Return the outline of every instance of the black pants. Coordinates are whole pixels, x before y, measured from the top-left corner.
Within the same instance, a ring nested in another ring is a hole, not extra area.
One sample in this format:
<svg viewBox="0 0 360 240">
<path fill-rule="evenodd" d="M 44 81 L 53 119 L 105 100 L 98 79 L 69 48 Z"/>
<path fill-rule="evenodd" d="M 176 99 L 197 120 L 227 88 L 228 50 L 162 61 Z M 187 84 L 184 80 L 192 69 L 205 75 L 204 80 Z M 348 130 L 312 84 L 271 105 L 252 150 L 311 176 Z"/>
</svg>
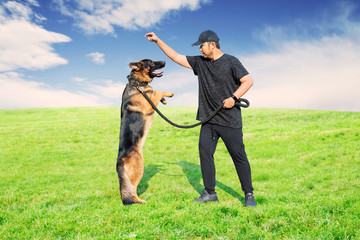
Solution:
<svg viewBox="0 0 360 240">
<path fill-rule="evenodd" d="M 248 161 L 243 142 L 242 128 L 236 129 L 207 123 L 209 124 L 202 125 L 200 133 L 199 146 L 201 168 L 205 190 L 211 193 L 215 192 L 215 183 L 216 185 L 215 172 L 214 155 L 219 138 L 221 137 L 227 148 L 231 156 L 235 166 L 244 193 L 253 192 L 250 165 Z"/>
</svg>

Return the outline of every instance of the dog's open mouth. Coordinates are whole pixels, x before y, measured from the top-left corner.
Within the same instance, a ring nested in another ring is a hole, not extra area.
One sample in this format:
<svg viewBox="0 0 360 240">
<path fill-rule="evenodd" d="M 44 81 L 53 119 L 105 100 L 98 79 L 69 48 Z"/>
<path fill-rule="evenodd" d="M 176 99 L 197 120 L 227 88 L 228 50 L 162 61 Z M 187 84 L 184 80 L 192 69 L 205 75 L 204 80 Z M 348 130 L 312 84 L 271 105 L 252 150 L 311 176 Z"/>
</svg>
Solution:
<svg viewBox="0 0 360 240">
<path fill-rule="evenodd" d="M 159 72 L 160 71 L 152 71 L 151 74 L 151 76 L 156 77 L 162 77 L 163 73 L 163 71 Z"/>
<path fill-rule="evenodd" d="M 149 73 L 150 77 L 154 78 L 155 77 L 162 77 L 163 73 L 163 71 L 155 71 L 158 70 L 164 67 L 165 65 L 165 61 L 156 61 L 151 63 L 151 67 Z"/>
</svg>

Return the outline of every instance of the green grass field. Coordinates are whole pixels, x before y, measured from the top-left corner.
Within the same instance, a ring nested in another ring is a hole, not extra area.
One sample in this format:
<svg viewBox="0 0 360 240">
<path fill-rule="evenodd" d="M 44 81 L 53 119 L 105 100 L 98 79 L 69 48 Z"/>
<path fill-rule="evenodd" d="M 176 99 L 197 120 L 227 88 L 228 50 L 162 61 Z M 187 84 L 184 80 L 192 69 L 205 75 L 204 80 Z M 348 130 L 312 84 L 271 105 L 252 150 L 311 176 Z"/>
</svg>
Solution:
<svg viewBox="0 0 360 240">
<path fill-rule="evenodd" d="M 115 167 L 117 153 L 120 115 L 118 107 L 108 108 L 69 108 L 14 110 L 0 110 L 1 149 L 0 172 L 0 239 L 360 239 L 360 113 L 301 110 L 257 109 L 244 109 L 243 114 L 245 146 L 252 169 L 254 193 L 258 204 L 257 208 L 245 208 L 243 194 L 232 162 L 223 143 L 219 142 L 215 156 L 217 171 L 217 191 L 220 203 L 197 204 L 190 202 L 198 197 L 202 190 L 202 180 L 197 149 L 199 128 L 185 130 L 172 127 L 156 115 L 144 147 L 145 173 L 138 188 L 139 197 L 147 201 L 146 205 L 122 206 Z M 163 112 L 171 119 L 180 124 L 194 123 L 196 107 L 162 107 Z"/>
</svg>

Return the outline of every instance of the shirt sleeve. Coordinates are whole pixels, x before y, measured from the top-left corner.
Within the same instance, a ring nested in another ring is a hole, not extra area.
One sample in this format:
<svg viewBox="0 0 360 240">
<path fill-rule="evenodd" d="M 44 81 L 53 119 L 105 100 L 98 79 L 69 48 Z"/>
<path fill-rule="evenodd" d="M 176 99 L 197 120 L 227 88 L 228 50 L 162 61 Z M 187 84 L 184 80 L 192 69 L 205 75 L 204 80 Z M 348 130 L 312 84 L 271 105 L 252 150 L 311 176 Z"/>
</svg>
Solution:
<svg viewBox="0 0 360 240">
<path fill-rule="evenodd" d="M 199 75 L 197 74 L 198 64 L 198 57 L 196 56 L 186 56 L 188 62 L 192 68 L 195 75 Z"/>
<path fill-rule="evenodd" d="M 236 79 L 239 79 L 249 74 L 249 73 L 238 59 L 236 58 L 233 63 L 233 67 L 232 68 L 233 74 Z"/>
</svg>

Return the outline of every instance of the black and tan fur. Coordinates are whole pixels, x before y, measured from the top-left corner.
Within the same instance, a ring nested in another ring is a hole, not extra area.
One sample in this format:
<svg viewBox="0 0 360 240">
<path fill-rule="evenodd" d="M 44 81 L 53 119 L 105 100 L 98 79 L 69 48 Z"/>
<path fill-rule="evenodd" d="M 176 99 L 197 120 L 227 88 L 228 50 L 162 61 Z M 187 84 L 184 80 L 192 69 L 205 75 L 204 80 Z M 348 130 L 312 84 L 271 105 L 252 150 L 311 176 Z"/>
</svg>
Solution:
<svg viewBox="0 0 360 240">
<path fill-rule="evenodd" d="M 161 77 L 163 73 L 154 70 L 165 67 L 165 62 L 161 61 L 155 62 L 149 59 L 145 59 L 138 62 L 128 64 L 132 70 L 128 77 L 129 83 L 124 90 L 122 98 L 120 135 L 119 140 L 119 148 L 117 162 L 117 170 L 120 187 L 120 191 L 123 204 L 144 203 L 146 202 L 137 196 L 137 187 L 143 175 L 144 167 L 143 153 L 142 152 L 144 143 L 152 123 L 154 115 L 154 110 L 145 98 L 134 85 L 139 84 L 140 87 L 157 106 L 161 100 L 162 104 L 166 104 L 164 97 L 172 97 L 174 93 L 153 90 L 152 87 L 146 84 L 151 82 L 154 77 Z"/>
</svg>

